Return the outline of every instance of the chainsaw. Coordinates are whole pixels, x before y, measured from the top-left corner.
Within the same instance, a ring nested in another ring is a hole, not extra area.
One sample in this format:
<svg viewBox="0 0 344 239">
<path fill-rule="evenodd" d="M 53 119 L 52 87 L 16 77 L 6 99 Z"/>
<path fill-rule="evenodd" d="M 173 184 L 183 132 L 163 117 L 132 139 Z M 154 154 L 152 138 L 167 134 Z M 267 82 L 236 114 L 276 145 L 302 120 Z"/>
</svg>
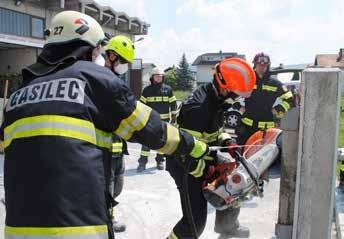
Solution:
<svg viewBox="0 0 344 239">
<path fill-rule="evenodd" d="M 258 196 L 263 197 L 263 188 L 264 182 L 262 176 L 277 158 L 280 154 L 281 138 L 281 130 L 276 128 L 271 128 L 258 131 L 249 138 L 244 146 L 235 146 L 231 145 L 227 147 L 210 147 L 210 150 L 217 150 L 217 165 L 209 168 L 203 187 L 203 194 L 207 201 L 218 210 L 224 210 L 230 207 L 237 207 L 247 196 L 253 192 Z M 226 152 L 222 152 L 224 148 Z"/>
</svg>

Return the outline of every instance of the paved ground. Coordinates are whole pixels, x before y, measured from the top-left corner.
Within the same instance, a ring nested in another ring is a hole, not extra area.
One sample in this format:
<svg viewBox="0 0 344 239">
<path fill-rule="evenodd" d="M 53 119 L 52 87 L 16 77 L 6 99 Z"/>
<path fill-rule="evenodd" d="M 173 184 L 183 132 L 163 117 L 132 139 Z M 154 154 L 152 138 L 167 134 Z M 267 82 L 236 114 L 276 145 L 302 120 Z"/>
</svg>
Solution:
<svg viewBox="0 0 344 239">
<path fill-rule="evenodd" d="M 179 219 L 181 215 L 179 196 L 175 185 L 172 179 L 166 171 L 159 171 L 155 169 L 155 162 L 152 155 L 149 161 L 148 168 L 144 173 L 138 174 L 136 172 L 137 163 L 140 147 L 138 144 L 129 144 L 130 156 L 126 158 L 126 168 L 124 189 L 118 200 L 120 203 L 116 211 L 117 219 L 127 224 L 127 232 L 116 234 L 116 239 L 161 239 L 166 237 Z M 255 198 L 249 201 L 243 203 L 239 221 L 244 225 L 250 228 L 250 239 L 277 239 L 274 234 L 274 230 L 278 215 L 279 177 L 279 171 L 277 166 L 270 173 L 270 182 L 265 188 L 265 195 L 263 199 Z M 208 221 L 204 232 L 200 238 L 203 239 L 226 239 L 227 237 L 217 234 L 213 231 L 215 214 L 215 210 L 210 206 L 208 208 Z M 340 214 L 342 227 L 344 230 L 344 194 L 338 194 L 337 198 L 337 202 Z M 0 202 L 0 238 L 4 238 L 3 230 L 4 226 L 5 210 Z M 0 197 L 3 198 L 3 185 L 1 176 L 0 191 Z M 0 157 L 0 172 L 2 172 L 2 157 Z"/>
</svg>

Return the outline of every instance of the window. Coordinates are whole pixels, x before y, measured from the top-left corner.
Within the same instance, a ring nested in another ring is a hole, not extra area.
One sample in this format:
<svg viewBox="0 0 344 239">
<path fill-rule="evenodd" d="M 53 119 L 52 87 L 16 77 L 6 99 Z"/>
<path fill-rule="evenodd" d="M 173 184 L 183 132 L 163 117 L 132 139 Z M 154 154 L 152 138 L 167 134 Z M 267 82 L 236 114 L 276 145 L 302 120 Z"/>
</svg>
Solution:
<svg viewBox="0 0 344 239">
<path fill-rule="evenodd" d="M 43 19 L 38 18 L 34 17 L 30 18 L 32 19 L 32 36 L 38 38 L 43 38 L 44 24 Z"/>
<path fill-rule="evenodd" d="M 35 17 L 27 14 L 7 9 L 0 8 L 0 33 L 19 36 L 30 37 L 40 38 L 44 38 L 43 32 L 44 30 L 44 19 Z"/>
</svg>

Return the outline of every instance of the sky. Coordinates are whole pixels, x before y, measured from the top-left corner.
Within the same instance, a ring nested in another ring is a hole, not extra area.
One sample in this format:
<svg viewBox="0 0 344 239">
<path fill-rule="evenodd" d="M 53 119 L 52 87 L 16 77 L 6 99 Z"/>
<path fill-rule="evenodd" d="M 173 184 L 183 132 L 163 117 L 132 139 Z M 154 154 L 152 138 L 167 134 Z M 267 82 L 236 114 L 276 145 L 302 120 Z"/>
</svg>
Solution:
<svg viewBox="0 0 344 239">
<path fill-rule="evenodd" d="M 269 54 L 273 65 L 286 64 L 313 63 L 316 54 L 336 54 L 344 44 L 344 31 L 342 26 L 344 10 L 344 0 L 339 0 L 167 0 L 96 0 L 102 5 L 110 6 L 117 11 L 124 11 L 131 17 L 138 17 L 151 25 L 148 30 L 148 35 L 144 36 L 144 40 L 136 43 L 136 58 L 142 58 L 145 63 L 151 62 L 163 68 L 178 64 L 184 52 L 190 65 L 198 55 L 211 52 L 236 52 L 246 55 L 246 59 L 251 62 L 255 53 L 264 51 Z"/>
</svg>

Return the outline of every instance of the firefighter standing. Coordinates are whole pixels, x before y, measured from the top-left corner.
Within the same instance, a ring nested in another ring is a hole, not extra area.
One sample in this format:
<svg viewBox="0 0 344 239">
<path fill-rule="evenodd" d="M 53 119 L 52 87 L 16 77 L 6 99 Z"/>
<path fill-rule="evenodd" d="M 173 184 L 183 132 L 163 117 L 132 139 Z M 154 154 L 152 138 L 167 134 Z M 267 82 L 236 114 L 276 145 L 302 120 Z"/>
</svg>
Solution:
<svg viewBox="0 0 344 239">
<path fill-rule="evenodd" d="M 239 144 L 244 145 L 246 141 L 252 134 L 261 129 L 270 128 L 275 127 L 274 114 L 276 118 L 282 118 L 285 112 L 287 112 L 290 108 L 294 106 L 294 99 L 291 91 L 278 80 L 270 76 L 270 67 L 271 63 L 270 58 L 266 53 L 259 53 L 255 55 L 253 61 L 256 78 L 256 85 L 250 97 L 245 99 L 245 110 L 242 118 L 242 122 L 237 131 Z M 274 106 L 275 101 L 276 105 Z"/>
<path fill-rule="evenodd" d="M 125 168 L 124 155 L 128 155 L 127 146 L 126 142 L 119 137 L 115 134 L 113 134 L 112 139 L 113 139 L 112 146 L 112 159 L 110 164 L 111 168 L 109 178 L 109 191 L 115 200 L 121 193 L 123 188 L 124 182 L 124 176 Z M 115 215 L 114 208 L 110 208 L 110 212 L 112 217 L 113 224 L 113 228 L 115 232 L 122 232 L 126 230 L 126 225 L 116 220 Z"/>
<path fill-rule="evenodd" d="M 140 98 L 140 101 L 154 109 L 159 113 L 162 120 L 168 122 L 174 123 L 177 111 L 176 97 L 174 95 L 171 87 L 163 83 L 164 72 L 157 67 L 152 69 L 150 81 L 152 85 L 145 87 Z M 148 157 L 150 152 L 150 149 L 144 145 L 142 145 L 141 154 L 138 160 L 139 164 L 136 172 L 141 172 L 146 169 L 146 165 L 148 161 Z M 164 168 L 164 164 L 165 158 L 163 154 L 157 153 L 156 157 L 157 169 L 162 171 Z"/>
<path fill-rule="evenodd" d="M 231 58 L 224 60 L 215 66 L 213 82 L 199 87 L 188 96 L 182 103 L 179 109 L 177 120 L 178 127 L 210 145 L 225 145 L 232 141 L 229 135 L 223 132 L 222 111 L 222 106 L 225 100 L 230 97 L 235 98 L 239 95 L 242 96 L 248 96 L 255 85 L 255 75 L 253 70 L 244 60 L 237 58 Z M 166 168 L 174 179 L 180 194 L 183 216 L 173 229 L 168 239 L 194 239 L 195 237 L 188 214 L 187 205 L 190 201 L 193 220 L 197 231 L 197 237 L 202 233 L 206 224 L 207 214 L 207 202 L 202 193 L 202 186 L 205 179 L 203 175 L 207 168 L 213 161 L 215 155 L 212 155 L 191 166 L 190 173 L 193 177 L 189 176 L 187 181 L 188 185 L 188 192 L 183 181 L 183 166 L 179 164 L 180 159 L 173 157 L 167 160 Z M 219 233 L 226 233 L 233 236 L 244 236 L 249 234 L 248 229 L 239 225 L 238 218 L 240 208 L 231 208 L 221 212 L 216 212 L 216 220 L 215 231 Z M 219 216 L 223 218 L 224 216 L 228 223 L 225 225 L 219 225 Z M 188 194 L 189 200 L 185 199 Z"/>
<path fill-rule="evenodd" d="M 109 181 L 109 190 L 114 200 L 121 194 L 123 188 L 124 182 L 124 174 L 125 168 L 124 155 L 129 155 L 127 148 L 127 143 L 125 141 L 115 134 L 113 134 L 112 139 L 113 139 L 112 148 L 112 159 L 110 165 L 111 169 L 108 173 Z M 130 40 L 125 36 L 119 35 L 110 39 L 105 48 L 106 51 L 104 55 L 105 59 L 105 67 L 109 68 L 113 73 L 121 79 L 124 74 L 125 76 L 126 67 L 124 67 L 124 70 L 118 70 L 115 65 L 116 60 L 119 55 L 124 59 L 126 57 L 126 53 L 125 49 L 121 48 L 123 42 L 127 44 L 132 44 Z M 126 230 L 126 225 L 116 220 L 115 215 L 115 208 L 111 208 L 110 211 L 112 218 L 113 224 L 113 228 L 115 232 L 122 232 Z"/>
<path fill-rule="evenodd" d="M 5 109 L 3 126 L 5 155 L 4 172 L 4 183 L 6 202 L 6 215 L 5 238 L 33 238 L 59 239 L 74 238 L 114 238 L 109 210 L 111 201 L 106 184 L 105 171 L 109 169 L 111 157 L 112 132 L 126 140 L 139 142 L 166 154 L 179 153 L 192 156 L 195 161 L 204 156 L 208 149 L 206 144 L 160 120 L 159 114 L 146 105 L 136 101 L 129 88 L 108 69 L 91 62 L 93 57 L 98 58 L 94 53 L 99 50 L 104 39 L 104 33 L 98 22 L 89 16 L 75 11 L 62 11 L 51 20 L 51 29 L 45 45 L 35 64 L 23 69 L 23 85 L 11 95 Z M 134 59 L 134 47 L 132 43 L 122 42 L 121 49 L 125 54 L 118 56 L 114 65 L 115 71 Z"/>
</svg>

